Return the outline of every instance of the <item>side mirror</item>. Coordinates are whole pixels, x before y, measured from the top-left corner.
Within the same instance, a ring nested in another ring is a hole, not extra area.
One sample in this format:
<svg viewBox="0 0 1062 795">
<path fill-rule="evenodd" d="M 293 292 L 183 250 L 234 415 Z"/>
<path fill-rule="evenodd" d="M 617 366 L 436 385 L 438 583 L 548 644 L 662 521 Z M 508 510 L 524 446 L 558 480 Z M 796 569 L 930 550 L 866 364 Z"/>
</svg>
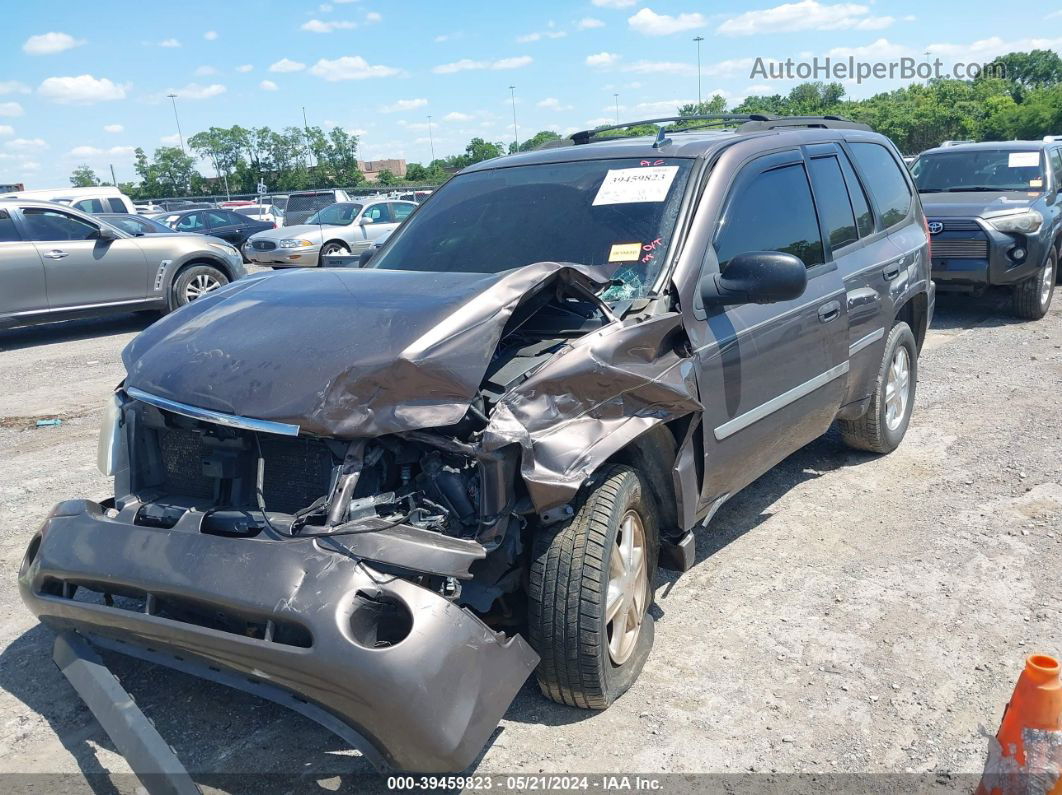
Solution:
<svg viewBox="0 0 1062 795">
<path fill-rule="evenodd" d="M 111 228 L 107 226 L 101 226 L 99 229 L 98 240 L 109 241 L 118 239 L 118 234 Z"/>
<path fill-rule="evenodd" d="M 359 224 L 363 226 L 368 225 L 375 223 L 375 220 L 370 217 L 364 216 L 360 219 Z"/>
<path fill-rule="evenodd" d="M 804 293 L 807 283 L 806 267 L 801 260 L 790 254 L 773 251 L 759 251 L 740 254 L 731 259 L 723 274 L 707 274 L 700 282 L 700 292 L 704 305 L 731 305 L 752 303 L 765 304 L 795 299 Z"/>
<path fill-rule="evenodd" d="M 371 260 L 376 253 L 375 249 L 371 248 L 364 251 L 359 255 L 358 264 L 358 268 L 364 268 Z"/>
</svg>

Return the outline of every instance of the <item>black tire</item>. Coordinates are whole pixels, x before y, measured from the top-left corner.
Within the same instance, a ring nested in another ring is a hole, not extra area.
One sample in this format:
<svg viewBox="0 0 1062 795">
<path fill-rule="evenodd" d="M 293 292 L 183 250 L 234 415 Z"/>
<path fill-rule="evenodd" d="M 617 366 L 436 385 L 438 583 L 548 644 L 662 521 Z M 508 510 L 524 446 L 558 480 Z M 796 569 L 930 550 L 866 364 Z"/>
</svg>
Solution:
<svg viewBox="0 0 1062 795">
<path fill-rule="evenodd" d="M 1015 315 L 1019 318 L 1037 320 L 1045 316 L 1050 306 L 1055 289 L 1057 270 L 1057 253 L 1052 250 L 1049 254 L 1047 262 L 1035 275 L 1014 286 L 1012 297 L 1012 308 Z M 1045 279 L 1049 282 L 1050 286 L 1045 298 L 1042 288 Z"/>
<path fill-rule="evenodd" d="M 204 264 L 192 264 L 179 271 L 172 284 L 168 301 L 168 310 L 173 311 L 185 305 L 194 299 L 189 296 L 191 285 L 195 282 L 202 280 L 217 282 L 217 286 L 209 289 L 216 289 L 229 283 L 229 279 L 220 269 Z"/>
<path fill-rule="evenodd" d="M 882 454 L 890 453 L 900 444 L 908 428 L 915 400 L 918 365 L 918 353 L 915 338 L 907 323 L 900 321 L 894 325 L 888 336 L 870 404 L 865 414 L 856 420 L 838 420 L 843 441 L 852 448 Z M 887 393 L 890 371 L 901 345 L 906 350 L 908 366 L 908 393 L 900 421 L 890 424 L 888 417 L 888 404 Z"/>
<path fill-rule="evenodd" d="M 626 466 L 610 466 L 594 476 L 585 489 L 573 517 L 565 523 L 540 529 L 534 538 L 529 587 L 529 639 L 541 658 L 536 674 L 542 694 L 559 703 L 589 709 L 605 709 L 621 696 L 638 677 L 653 644 L 653 620 L 648 611 L 653 599 L 652 583 L 659 554 L 657 510 L 651 495 L 636 471 Z M 609 625 L 605 618 L 611 561 L 624 518 L 631 511 L 639 518 L 644 531 L 643 558 L 647 568 L 641 622 L 622 664 L 615 664 L 609 649 Z"/>
</svg>

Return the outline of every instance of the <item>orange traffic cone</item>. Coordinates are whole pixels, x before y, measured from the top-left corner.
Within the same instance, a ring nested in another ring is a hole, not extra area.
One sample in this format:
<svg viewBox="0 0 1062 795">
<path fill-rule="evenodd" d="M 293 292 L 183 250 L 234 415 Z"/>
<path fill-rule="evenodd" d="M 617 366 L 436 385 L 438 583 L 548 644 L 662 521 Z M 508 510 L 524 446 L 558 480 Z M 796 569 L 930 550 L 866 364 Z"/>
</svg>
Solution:
<svg viewBox="0 0 1062 795">
<path fill-rule="evenodd" d="M 1006 708 L 999 731 L 991 742 L 983 776 L 976 795 L 1062 795 L 1062 685 L 1059 661 L 1050 656 L 1035 654 L 1027 658 L 1025 669 L 1019 677 L 1012 697 Z"/>
</svg>

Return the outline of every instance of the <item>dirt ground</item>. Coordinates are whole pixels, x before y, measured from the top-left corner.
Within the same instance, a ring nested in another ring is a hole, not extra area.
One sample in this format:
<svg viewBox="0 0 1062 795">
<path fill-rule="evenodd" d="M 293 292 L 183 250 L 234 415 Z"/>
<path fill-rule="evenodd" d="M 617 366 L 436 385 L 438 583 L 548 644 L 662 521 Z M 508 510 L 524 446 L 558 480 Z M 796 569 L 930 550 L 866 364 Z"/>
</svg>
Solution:
<svg viewBox="0 0 1062 795">
<path fill-rule="evenodd" d="M 608 712 L 587 713 L 546 702 L 531 682 L 523 688 L 477 766 L 476 773 L 803 772 L 977 774 L 1025 656 L 1033 651 L 1062 652 L 1058 582 L 1062 559 L 1062 295 L 1043 322 L 1009 320 L 1004 297 L 943 297 L 923 352 L 914 419 L 902 448 L 883 459 L 848 451 L 832 433 L 798 452 L 729 502 L 698 541 L 696 567 L 682 576 L 657 575 L 656 644 L 639 682 Z M 54 774 L 28 780 L 39 791 L 133 792 L 138 787 L 122 758 L 50 661 L 52 634 L 38 625 L 19 600 L 14 580 L 27 540 L 51 504 L 68 497 L 108 495 L 108 483 L 95 469 L 96 435 L 104 398 L 122 376 L 119 351 L 149 320 L 130 316 L 0 333 L 0 728 L 0 773 Z M 322 728 L 265 701 L 121 658 L 107 658 L 200 782 L 227 790 L 270 789 L 261 774 L 283 774 L 285 790 L 351 788 L 369 765 Z M 62 418 L 59 427 L 36 427 L 37 418 Z"/>
</svg>

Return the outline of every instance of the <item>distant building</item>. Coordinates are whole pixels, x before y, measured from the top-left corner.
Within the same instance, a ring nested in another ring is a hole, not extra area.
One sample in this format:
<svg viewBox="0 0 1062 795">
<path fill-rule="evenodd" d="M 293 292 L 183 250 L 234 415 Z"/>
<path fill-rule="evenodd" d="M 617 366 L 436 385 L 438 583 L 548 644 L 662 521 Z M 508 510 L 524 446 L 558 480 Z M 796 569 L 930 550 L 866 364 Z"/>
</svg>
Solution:
<svg viewBox="0 0 1062 795">
<path fill-rule="evenodd" d="M 382 160 L 362 161 L 358 161 L 358 167 L 368 182 L 372 182 L 376 181 L 380 172 L 385 170 L 389 171 L 397 177 L 401 178 L 405 177 L 407 165 L 405 159 L 380 159 Z"/>
</svg>

